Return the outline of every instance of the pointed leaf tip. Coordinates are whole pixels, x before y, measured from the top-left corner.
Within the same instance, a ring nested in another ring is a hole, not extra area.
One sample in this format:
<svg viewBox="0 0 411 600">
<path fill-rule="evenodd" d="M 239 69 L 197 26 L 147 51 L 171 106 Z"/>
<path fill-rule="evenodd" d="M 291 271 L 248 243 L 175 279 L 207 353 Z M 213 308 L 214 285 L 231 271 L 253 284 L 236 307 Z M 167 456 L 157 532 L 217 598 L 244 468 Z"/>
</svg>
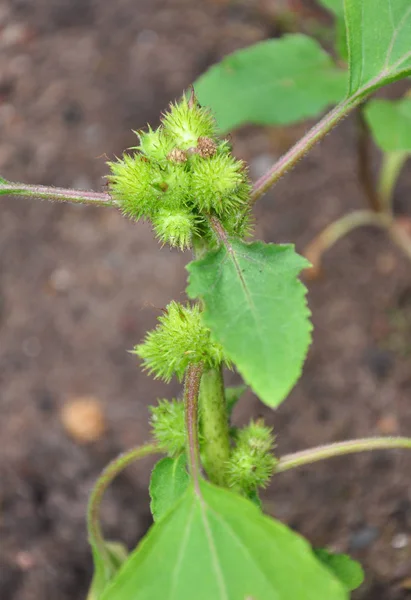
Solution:
<svg viewBox="0 0 411 600">
<path fill-rule="evenodd" d="M 282 402 L 299 377 L 311 339 L 310 313 L 306 303 L 306 288 L 298 279 L 299 272 L 310 264 L 306 259 L 296 254 L 292 245 L 277 245 L 258 242 L 249 244 L 236 240 L 230 240 L 225 246 L 188 265 L 189 281 L 187 292 L 190 298 L 202 298 L 205 308 L 203 315 L 204 321 L 244 379 L 265 404 L 274 408 Z"/>
</svg>

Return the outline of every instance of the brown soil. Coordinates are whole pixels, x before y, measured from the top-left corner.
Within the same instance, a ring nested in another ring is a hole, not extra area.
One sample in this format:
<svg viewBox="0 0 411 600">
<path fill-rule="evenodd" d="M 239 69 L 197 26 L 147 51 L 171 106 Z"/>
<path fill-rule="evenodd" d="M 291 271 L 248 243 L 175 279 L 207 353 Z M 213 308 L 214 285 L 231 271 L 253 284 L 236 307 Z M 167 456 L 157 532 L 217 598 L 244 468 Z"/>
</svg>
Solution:
<svg viewBox="0 0 411 600">
<path fill-rule="evenodd" d="M 159 396 L 177 393 L 180 388 L 154 383 L 137 368 L 135 359 L 126 352 L 153 326 L 160 307 L 184 294 L 186 256 L 159 248 L 147 226 L 126 221 L 113 209 L 95 209 L 6 198 L 0 202 L 0 537 L 0 598 L 7 600 L 67 600 L 84 598 L 92 571 L 84 519 L 88 493 L 100 469 L 118 452 L 147 440 L 147 406 Z M 101 189 L 106 170 L 104 153 L 112 157 L 136 142 L 130 130 L 158 120 L 159 112 L 210 64 L 229 51 L 277 33 L 276 1 L 250 2 L 167 0 L 5 0 L 0 6 L 0 172 L 10 180 Z M 266 409 L 249 393 L 235 412 L 238 422 L 261 413 L 276 427 L 279 454 L 335 440 L 375 434 L 407 434 L 411 429 L 411 379 L 410 374 L 411 282 L 409 264 L 379 231 L 361 230 L 341 242 L 326 257 L 324 279 L 310 285 L 309 300 L 315 326 L 314 341 L 302 378 L 286 403 L 275 413 Z M 309 537 L 313 544 L 349 551 L 364 563 L 367 577 L 356 599 L 395 600 L 407 597 L 411 572 L 411 457 L 404 452 L 391 451 L 338 459 L 277 477 L 266 496 L 268 510 Z M 348 209 L 363 206 L 363 198 L 355 175 L 355 124 L 350 118 L 256 206 L 257 235 L 268 241 L 295 241 L 299 250 L 326 224 Z M 150 462 L 128 469 L 108 494 L 104 512 L 107 535 L 134 545 L 150 524 L 147 488 Z M 102 409 L 106 426 L 96 427 L 98 441 L 83 445 L 62 426 L 61 410 L 71 399 L 91 395 Z M 290 132 L 247 130 L 234 137 L 237 154 L 252 160 L 252 173 L 290 144 L 298 129 Z M 398 209 L 405 212 L 411 172 L 402 175 L 397 194 Z"/>
</svg>

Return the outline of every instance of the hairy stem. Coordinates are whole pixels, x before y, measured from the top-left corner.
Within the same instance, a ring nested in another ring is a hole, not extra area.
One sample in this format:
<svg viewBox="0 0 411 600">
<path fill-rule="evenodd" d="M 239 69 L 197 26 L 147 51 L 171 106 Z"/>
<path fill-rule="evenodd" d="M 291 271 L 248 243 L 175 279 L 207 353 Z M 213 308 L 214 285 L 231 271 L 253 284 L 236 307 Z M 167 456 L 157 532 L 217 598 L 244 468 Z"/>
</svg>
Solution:
<svg viewBox="0 0 411 600">
<path fill-rule="evenodd" d="M 273 165 L 273 167 L 254 184 L 250 201 L 252 205 L 274 184 L 289 170 L 318 142 L 325 137 L 327 133 L 333 129 L 345 116 L 361 103 L 362 98 L 356 97 L 344 101 L 338 105 L 331 111 L 304 136 L 285 154 Z"/>
<path fill-rule="evenodd" d="M 388 216 L 368 210 L 360 210 L 349 213 L 338 219 L 326 227 L 321 233 L 316 236 L 306 248 L 304 254 L 311 263 L 317 272 L 320 267 L 322 255 L 340 239 L 358 227 L 369 225 L 384 228 L 389 227 L 392 219 Z"/>
<path fill-rule="evenodd" d="M 29 185 L 18 183 L 12 183 L 0 179 L 0 195 L 16 195 L 26 197 L 30 197 L 60 202 L 68 202 L 78 204 L 85 204 L 97 206 L 116 206 L 116 204 L 108 193 L 100 193 L 92 191 L 86 191 L 35 185 Z"/>
<path fill-rule="evenodd" d="M 370 153 L 370 132 L 364 116 L 363 110 L 361 108 L 356 112 L 357 120 L 357 130 L 358 128 L 357 143 L 358 173 L 359 180 L 365 193 L 370 209 L 375 212 L 379 212 L 383 209 L 380 204 L 380 198 L 376 188 L 371 166 L 372 163 Z"/>
<path fill-rule="evenodd" d="M 374 438 L 367 438 L 334 443 L 283 456 L 279 461 L 276 467 L 276 473 L 278 473 L 333 457 L 354 453 L 375 450 L 408 448 L 406 449 L 411 449 L 411 438 L 401 437 L 376 437 Z"/>
<path fill-rule="evenodd" d="M 405 152 L 400 151 L 398 152 L 391 152 L 383 154 L 383 159 L 381 167 L 378 188 L 381 206 L 383 210 L 389 214 L 392 214 L 392 206 L 393 194 L 395 186 L 402 168 L 409 155 Z"/>
<path fill-rule="evenodd" d="M 87 521 L 90 544 L 94 547 L 104 556 L 106 556 L 106 549 L 100 523 L 100 508 L 102 499 L 105 492 L 116 476 L 132 463 L 137 460 L 156 453 L 162 453 L 157 445 L 153 443 L 137 447 L 130 450 L 121 455 L 108 464 L 98 479 L 93 489 L 89 500 L 87 514 Z"/>
<path fill-rule="evenodd" d="M 184 394 L 187 440 L 187 453 L 190 473 L 196 490 L 199 494 L 199 475 L 200 463 L 198 437 L 198 401 L 200 385 L 203 372 L 203 363 L 189 365 L 187 369 L 185 379 Z"/>
<path fill-rule="evenodd" d="M 202 444 L 204 467 L 210 481 L 220 486 L 226 485 L 226 466 L 230 456 L 230 446 L 228 416 L 222 372 L 221 368 L 210 369 L 204 372 L 201 382 L 200 389 L 200 401 L 201 429 L 203 437 L 203 442 Z"/>
<path fill-rule="evenodd" d="M 219 220 L 219 219 L 214 216 L 210 216 L 208 219 L 211 227 L 213 230 L 220 243 L 227 245 L 228 241 L 228 237 L 227 233 Z"/>
</svg>

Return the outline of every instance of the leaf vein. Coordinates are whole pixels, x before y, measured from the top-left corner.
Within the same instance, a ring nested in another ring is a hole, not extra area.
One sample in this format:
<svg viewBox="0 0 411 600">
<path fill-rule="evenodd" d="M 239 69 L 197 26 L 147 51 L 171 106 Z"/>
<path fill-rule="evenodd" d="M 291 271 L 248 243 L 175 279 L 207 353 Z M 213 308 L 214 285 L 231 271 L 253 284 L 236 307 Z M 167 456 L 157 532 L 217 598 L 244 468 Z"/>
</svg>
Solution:
<svg viewBox="0 0 411 600">
<path fill-rule="evenodd" d="M 188 541 L 189 536 L 196 505 L 193 501 L 190 514 L 187 520 L 187 523 L 183 535 L 179 553 L 178 553 L 175 567 L 173 573 L 172 583 L 170 587 L 170 593 L 169 598 L 172 600 L 175 598 L 175 594 L 178 582 L 178 577 L 181 570 L 182 565 L 185 551 Z"/>
</svg>

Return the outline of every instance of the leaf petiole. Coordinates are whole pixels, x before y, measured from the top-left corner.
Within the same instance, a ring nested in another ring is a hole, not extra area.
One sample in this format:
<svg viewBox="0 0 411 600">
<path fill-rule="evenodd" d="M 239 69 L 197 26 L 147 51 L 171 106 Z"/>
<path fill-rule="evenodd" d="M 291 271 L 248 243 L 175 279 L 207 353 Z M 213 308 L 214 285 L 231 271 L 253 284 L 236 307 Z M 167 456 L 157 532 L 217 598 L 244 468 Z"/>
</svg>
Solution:
<svg viewBox="0 0 411 600">
<path fill-rule="evenodd" d="M 100 523 L 100 508 L 102 499 L 105 492 L 116 476 L 132 463 L 140 459 L 153 454 L 161 453 L 161 449 L 155 443 L 150 443 L 132 449 L 122 454 L 109 463 L 103 471 L 97 481 L 90 496 L 87 512 L 87 522 L 90 544 L 98 549 L 103 556 L 106 554 L 106 549 Z"/>
<path fill-rule="evenodd" d="M 275 474 L 306 465 L 326 459 L 353 453 L 376 450 L 391 449 L 398 449 L 402 448 L 411 449 L 411 438 L 401 437 L 375 437 L 344 441 L 321 446 L 314 448 L 286 455 L 281 458 L 277 464 Z"/>
<path fill-rule="evenodd" d="M 187 454 L 190 474 L 193 480 L 196 492 L 200 495 L 199 480 L 200 459 L 199 454 L 198 429 L 198 400 L 201 380 L 204 367 L 202 363 L 189 365 L 186 372 L 184 390 L 184 398 L 186 422 L 187 448 Z"/>
<path fill-rule="evenodd" d="M 409 156 L 409 153 L 405 151 L 399 151 L 384 153 L 380 173 L 378 188 L 380 200 L 383 210 L 390 214 L 392 213 L 392 205 L 394 189 L 401 171 L 405 163 Z"/>
</svg>

